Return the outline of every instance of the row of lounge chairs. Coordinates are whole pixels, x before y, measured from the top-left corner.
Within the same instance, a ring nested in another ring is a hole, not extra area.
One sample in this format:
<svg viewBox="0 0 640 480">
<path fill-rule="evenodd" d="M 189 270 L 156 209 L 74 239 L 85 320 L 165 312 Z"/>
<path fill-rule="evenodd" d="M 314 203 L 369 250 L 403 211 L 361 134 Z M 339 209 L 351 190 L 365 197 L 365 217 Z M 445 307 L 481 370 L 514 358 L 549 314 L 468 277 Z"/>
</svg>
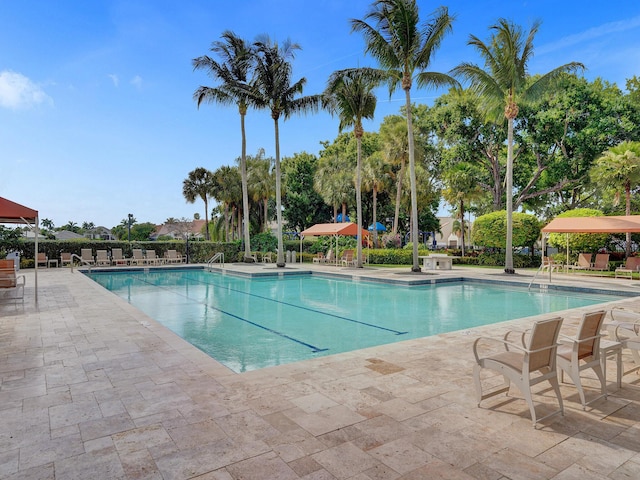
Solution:
<svg viewBox="0 0 640 480">
<path fill-rule="evenodd" d="M 607 397 L 605 372 L 606 348 L 614 346 L 620 350 L 627 349 L 631 351 L 634 367 L 626 372 L 618 372 L 619 377 L 640 369 L 640 313 L 615 308 L 610 311 L 612 322 L 604 324 L 607 312 L 603 310 L 585 313 L 574 336 L 561 335 L 562 318 L 556 317 L 535 322 L 530 330 L 523 332 L 509 332 L 502 338 L 479 337 L 473 344 L 473 352 L 476 362 L 473 373 L 478 405 L 485 399 L 503 393 L 508 393 L 512 381 L 522 393 L 528 405 L 534 427 L 542 420 L 556 414 L 564 414 L 563 400 L 558 386 L 566 372 L 576 387 L 583 408 L 599 399 Z M 548 380 L 556 396 L 559 408 L 541 418 L 537 418 L 531 387 Z M 600 383 L 600 393 L 587 402 L 581 380 L 581 372 L 592 369 Z M 483 381 L 480 374 L 483 369 L 493 370 L 504 376 L 504 383 L 485 393 L 483 383 L 488 383 L 487 378 Z M 500 344 L 500 351 L 486 354 L 488 344 Z M 608 335 L 608 346 L 604 347 L 601 341 L 603 335 Z"/>
<path fill-rule="evenodd" d="M 356 260 L 354 254 L 354 250 L 350 249 L 344 250 L 339 258 L 335 257 L 331 248 L 326 256 L 321 252 L 317 253 L 313 258 L 313 263 L 324 264 L 339 264 L 343 266 L 356 266 Z"/>
<path fill-rule="evenodd" d="M 151 265 L 174 264 L 180 264 L 186 261 L 185 257 L 174 250 L 166 250 L 164 257 L 159 257 L 154 250 L 132 249 L 132 256 L 128 258 L 124 257 L 121 248 L 113 248 L 110 255 L 107 250 L 96 250 L 96 254 L 94 257 L 91 249 L 81 249 L 80 260 L 82 264 L 92 266 L 112 266 L 135 265 Z M 70 265 L 72 261 L 72 254 L 67 252 L 61 252 L 61 266 Z"/>
</svg>

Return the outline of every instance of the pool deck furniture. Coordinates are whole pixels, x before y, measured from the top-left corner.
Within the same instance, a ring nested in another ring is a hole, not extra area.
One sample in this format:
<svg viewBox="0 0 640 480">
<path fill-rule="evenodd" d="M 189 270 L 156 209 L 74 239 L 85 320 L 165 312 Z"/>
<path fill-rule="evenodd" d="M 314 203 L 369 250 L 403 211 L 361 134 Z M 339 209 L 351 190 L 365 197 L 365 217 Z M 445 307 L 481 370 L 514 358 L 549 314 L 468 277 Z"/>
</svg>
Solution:
<svg viewBox="0 0 640 480">
<path fill-rule="evenodd" d="M 123 257 L 122 249 L 120 248 L 113 248 L 112 251 L 111 262 L 113 266 L 125 266 L 129 264 L 129 260 Z"/>
<path fill-rule="evenodd" d="M 92 253 L 92 249 L 81 249 L 81 255 L 82 263 L 86 265 L 94 265 L 95 261 L 94 257 Z"/>
<path fill-rule="evenodd" d="M 177 264 L 184 263 L 185 259 L 184 257 L 178 254 L 177 250 L 173 249 L 172 249 L 165 251 L 165 263 L 170 264 Z"/>
<path fill-rule="evenodd" d="M 622 387 L 623 366 L 622 359 L 622 343 L 617 341 L 605 339 L 601 339 L 599 348 L 600 352 L 600 358 L 603 375 L 606 381 L 607 364 L 606 362 L 608 358 L 615 356 L 616 368 L 616 383 L 617 389 L 621 389 Z"/>
<path fill-rule="evenodd" d="M 342 256 L 341 254 L 340 262 L 342 266 L 351 266 L 355 265 L 354 252 L 354 250 L 350 249 L 348 249 L 343 251 Z"/>
<path fill-rule="evenodd" d="M 60 263 L 61 267 L 64 267 L 66 263 L 70 267 L 72 262 L 71 253 L 67 252 L 61 252 L 60 257 Z"/>
<path fill-rule="evenodd" d="M 591 261 L 592 255 L 587 253 L 580 253 L 578 256 L 578 260 L 573 264 L 567 264 L 564 271 L 568 272 L 570 270 L 590 270 L 594 264 Z"/>
<path fill-rule="evenodd" d="M 156 254 L 155 250 L 146 250 L 145 260 L 145 264 L 150 265 L 159 265 L 163 263 L 163 259 Z"/>
<path fill-rule="evenodd" d="M 50 268 L 54 266 L 57 268 L 59 265 L 58 259 L 48 259 L 47 262 L 47 268 Z"/>
<path fill-rule="evenodd" d="M 418 258 L 423 260 L 423 268 L 426 270 L 434 270 L 438 269 L 443 270 L 452 270 L 452 257 L 445 254 L 431 254 L 426 256 L 419 256 Z"/>
<path fill-rule="evenodd" d="M 609 262 L 610 254 L 596 254 L 594 262 L 590 270 L 605 271 L 609 270 Z"/>
<path fill-rule="evenodd" d="M 588 312 L 583 315 L 575 337 L 560 336 L 569 343 L 562 341 L 557 350 L 557 361 L 561 382 L 563 382 L 564 373 L 568 374 L 576 387 L 584 410 L 586 406 L 602 398 L 607 396 L 605 379 L 602 368 L 600 343 L 602 335 L 601 331 L 607 311 L 602 310 L 593 312 Z M 600 383 L 600 395 L 587 402 L 580 377 L 581 372 L 590 368 L 596 375 Z"/>
<path fill-rule="evenodd" d="M 47 267 L 48 265 L 48 258 L 44 252 L 39 252 L 37 255 L 37 265 Z"/>
<path fill-rule="evenodd" d="M 262 263 L 272 263 L 272 253 L 270 252 L 266 252 L 262 254 Z"/>
<path fill-rule="evenodd" d="M 4 259 L 0 261 L 0 299 L 16 300 L 21 299 L 24 303 L 24 289 L 26 282 L 26 277 L 23 275 L 18 275 L 16 269 L 14 259 Z"/>
<path fill-rule="evenodd" d="M 111 264 L 111 260 L 109 257 L 107 250 L 96 250 L 96 256 L 95 261 L 97 266 L 110 266 Z"/>
<path fill-rule="evenodd" d="M 549 257 L 544 256 L 542 257 L 541 272 L 543 272 L 548 271 L 553 272 L 554 270 L 559 271 L 563 268 L 563 265 L 554 261 L 554 260 Z"/>
<path fill-rule="evenodd" d="M 132 249 L 132 257 L 130 260 L 130 264 L 133 265 L 144 265 L 145 261 L 145 258 L 142 249 Z"/>
<path fill-rule="evenodd" d="M 628 257 L 626 260 L 624 265 L 620 266 L 615 269 L 615 278 L 621 277 L 626 278 L 627 274 L 630 279 L 633 279 L 633 272 L 640 272 L 640 257 Z"/>
<path fill-rule="evenodd" d="M 634 364 L 629 370 L 621 372 L 623 376 L 636 371 L 640 371 L 640 313 L 623 308 L 613 308 L 610 312 L 612 320 L 606 327 L 609 335 L 612 340 L 621 343 L 621 349 L 629 350 Z"/>
<path fill-rule="evenodd" d="M 312 262 L 315 263 L 319 264 L 322 263 L 326 263 L 326 258 L 323 252 L 319 252 L 313 257 Z"/>
<path fill-rule="evenodd" d="M 509 340 L 510 335 L 517 332 L 507 332 L 502 339 L 490 337 L 479 337 L 473 344 L 473 353 L 476 361 L 473 372 L 474 381 L 476 389 L 478 407 L 483 400 L 502 393 L 508 393 L 511 381 L 517 386 L 524 396 L 529 408 L 532 422 L 534 427 L 542 420 L 557 414 L 564 414 L 564 408 L 558 382 L 557 359 L 558 338 L 563 319 L 558 316 L 550 319 L 540 320 L 534 323 L 530 331 L 518 332 L 520 339 L 515 342 Z M 540 418 L 537 417 L 531 391 L 531 387 L 547 380 L 555 393 L 560 408 Z M 484 394 L 480 374 L 482 369 L 488 369 L 496 371 L 504 377 L 504 384 Z M 480 345 L 491 342 L 501 344 L 503 351 L 486 356 L 480 356 Z"/>
</svg>

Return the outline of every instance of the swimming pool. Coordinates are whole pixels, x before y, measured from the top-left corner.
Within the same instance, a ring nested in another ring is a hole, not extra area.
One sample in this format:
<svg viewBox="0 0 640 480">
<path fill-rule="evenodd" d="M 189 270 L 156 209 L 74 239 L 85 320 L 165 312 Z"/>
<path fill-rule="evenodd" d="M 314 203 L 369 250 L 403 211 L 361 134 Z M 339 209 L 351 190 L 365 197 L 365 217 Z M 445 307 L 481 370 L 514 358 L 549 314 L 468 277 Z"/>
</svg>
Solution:
<svg viewBox="0 0 640 480">
<path fill-rule="evenodd" d="M 525 288 L 496 286 L 467 282 L 454 282 L 431 285 L 412 286 L 348 280 L 313 275 L 269 276 L 252 278 L 191 269 L 166 271 L 146 270 L 115 272 L 90 272 L 88 276 L 234 371 L 241 372 L 327 355 L 474 327 L 522 317 L 597 304 L 619 299 L 610 295 L 580 295 L 573 292 L 530 292 Z"/>
</svg>

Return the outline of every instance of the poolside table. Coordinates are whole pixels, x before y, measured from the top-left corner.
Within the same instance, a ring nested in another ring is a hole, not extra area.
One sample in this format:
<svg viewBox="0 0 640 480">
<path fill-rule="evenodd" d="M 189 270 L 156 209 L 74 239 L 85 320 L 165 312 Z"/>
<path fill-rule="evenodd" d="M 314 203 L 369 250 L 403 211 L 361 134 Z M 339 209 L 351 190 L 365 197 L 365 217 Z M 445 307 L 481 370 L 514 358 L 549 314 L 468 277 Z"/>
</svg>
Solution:
<svg viewBox="0 0 640 480">
<path fill-rule="evenodd" d="M 446 270 L 452 270 L 452 257 L 445 254 L 432 254 L 427 256 L 419 256 L 418 258 L 423 260 L 423 268 L 426 270 L 433 270 L 437 269 Z"/>
</svg>

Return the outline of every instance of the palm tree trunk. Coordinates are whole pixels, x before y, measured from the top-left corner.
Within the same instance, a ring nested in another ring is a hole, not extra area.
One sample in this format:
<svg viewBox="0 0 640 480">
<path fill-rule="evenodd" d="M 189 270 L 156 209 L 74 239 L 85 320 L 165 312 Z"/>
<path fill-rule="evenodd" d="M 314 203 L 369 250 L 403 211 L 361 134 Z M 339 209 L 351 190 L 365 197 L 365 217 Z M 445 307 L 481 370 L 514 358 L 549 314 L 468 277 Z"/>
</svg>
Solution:
<svg viewBox="0 0 640 480">
<path fill-rule="evenodd" d="M 210 239 L 209 230 L 208 211 L 208 202 L 206 197 L 206 195 L 204 199 L 205 209 L 205 238 L 208 242 Z"/>
<path fill-rule="evenodd" d="M 361 187 L 361 146 L 362 142 L 361 135 L 356 134 L 357 146 L 357 160 L 356 183 L 356 192 L 357 214 L 357 223 L 358 229 L 356 238 L 357 240 L 357 268 L 363 268 L 362 255 L 362 210 Z M 355 129 L 359 129 L 357 125 Z"/>
<path fill-rule="evenodd" d="M 465 242 L 464 239 L 465 232 L 464 217 L 464 200 L 460 200 L 460 211 L 461 235 L 462 239 L 461 246 L 461 256 L 464 257 Z"/>
<path fill-rule="evenodd" d="M 404 176 L 405 168 L 405 163 L 404 158 L 401 162 L 400 170 L 398 174 L 397 186 L 395 207 L 393 227 L 392 230 L 393 235 L 397 234 L 398 230 L 399 212 L 401 199 L 402 189 L 402 184 Z"/>
<path fill-rule="evenodd" d="M 514 274 L 515 272 L 513 265 L 513 247 L 512 243 L 513 229 L 512 221 L 513 211 L 513 119 L 509 118 L 508 121 L 508 146 L 506 178 L 506 215 L 507 217 L 506 236 L 505 266 L 504 271 L 508 274 Z"/>
<path fill-rule="evenodd" d="M 415 156 L 411 106 L 410 95 L 410 89 L 405 89 L 408 138 L 409 159 L 410 173 L 411 203 L 411 239 L 413 250 L 413 264 L 411 270 L 413 272 L 421 272 L 418 256 L 418 230 L 417 197 L 417 192 L 415 168 Z"/>
<path fill-rule="evenodd" d="M 268 222 L 268 198 L 264 198 L 266 199 L 263 199 L 264 205 L 264 225 L 263 229 L 264 233 L 269 231 Z"/>
<path fill-rule="evenodd" d="M 277 225 L 277 234 L 278 248 L 276 266 L 281 268 L 285 267 L 284 254 L 283 250 L 282 227 L 281 195 L 281 184 L 280 161 L 279 136 L 279 130 L 278 119 L 274 118 L 275 136 L 275 147 L 276 155 L 275 159 L 276 181 L 276 203 Z"/>
<path fill-rule="evenodd" d="M 629 216 L 631 213 L 631 183 L 626 181 L 625 186 L 625 198 L 626 202 L 625 215 Z M 625 258 L 628 258 L 631 254 L 631 232 L 626 232 Z"/>
<path fill-rule="evenodd" d="M 374 184 L 373 189 L 373 242 L 374 248 L 377 248 L 378 242 L 377 219 L 377 189 Z"/>
<path fill-rule="evenodd" d="M 245 122 L 245 116 L 241 109 L 240 118 L 241 116 L 241 135 L 242 139 L 241 160 L 241 172 L 242 190 L 243 202 L 242 217 L 239 221 L 243 226 L 244 246 L 245 244 L 244 257 L 246 263 L 251 257 L 250 235 L 249 214 L 249 208 L 246 159 L 246 145 Z"/>
</svg>

